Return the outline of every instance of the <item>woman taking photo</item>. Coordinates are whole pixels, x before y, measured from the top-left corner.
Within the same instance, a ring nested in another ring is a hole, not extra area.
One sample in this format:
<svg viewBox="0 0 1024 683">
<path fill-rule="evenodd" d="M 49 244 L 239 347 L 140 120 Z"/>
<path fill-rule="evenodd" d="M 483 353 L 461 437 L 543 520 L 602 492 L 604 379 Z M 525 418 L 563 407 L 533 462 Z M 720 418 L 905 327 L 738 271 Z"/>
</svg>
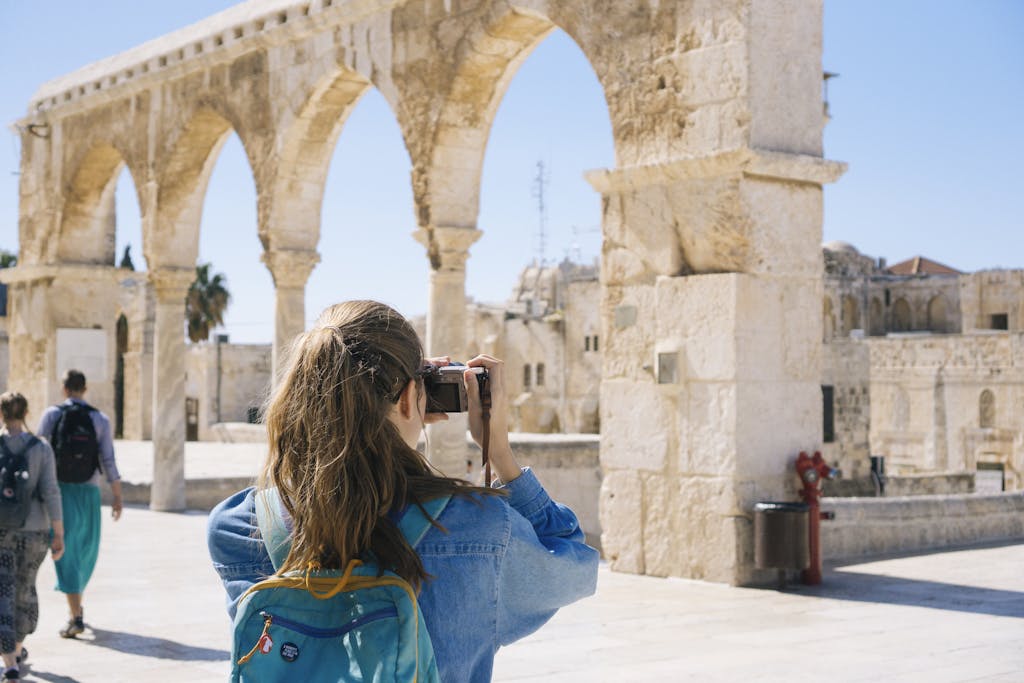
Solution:
<svg viewBox="0 0 1024 683">
<path fill-rule="evenodd" d="M 445 414 L 427 413 L 422 370 L 426 364 L 447 365 L 447 359 L 425 360 L 418 337 L 409 323 L 389 306 L 370 301 L 351 301 L 327 308 L 312 329 L 296 339 L 265 413 L 270 449 L 260 487 L 275 487 L 290 519 L 291 547 L 277 574 L 314 567 L 341 570 L 352 560 L 369 556 L 419 590 L 418 603 L 431 639 L 440 679 L 453 682 L 490 680 L 496 649 L 538 629 L 562 606 L 594 593 L 599 553 L 582 541 L 584 536 L 573 511 L 552 501 L 531 471 L 518 465 L 509 445 L 503 362 L 488 356 L 472 358 L 464 375 L 471 433 L 478 444 L 483 440 L 484 421 L 474 367 L 487 369 L 491 394 L 489 457 L 496 479 L 492 487 L 479 487 L 435 472 L 416 447 L 425 424 L 448 418 Z M 240 594 L 275 571 L 255 524 L 255 489 L 247 489 L 223 502 L 211 513 L 208 538 L 211 555 L 228 593 L 228 608 L 233 617 Z M 394 523 L 403 510 L 451 495 L 433 525 L 413 549 Z"/>
<path fill-rule="evenodd" d="M 57 482 L 54 455 L 49 444 L 26 431 L 27 401 L 19 392 L 0 393 L 0 406 L 4 427 L 0 434 L 0 499 L 0 507 L 4 512 L 0 526 L 0 645 L 4 666 L 3 681 L 20 680 L 19 666 L 28 655 L 22 644 L 26 636 L 35 631 L 38 622 L 37 573 L 48 549 L 52 550 L 54 560 L 60 559 L 64 549 L 61 497 Z M 6 477 L 8 467 L 14 477 Z"/>
</svg>

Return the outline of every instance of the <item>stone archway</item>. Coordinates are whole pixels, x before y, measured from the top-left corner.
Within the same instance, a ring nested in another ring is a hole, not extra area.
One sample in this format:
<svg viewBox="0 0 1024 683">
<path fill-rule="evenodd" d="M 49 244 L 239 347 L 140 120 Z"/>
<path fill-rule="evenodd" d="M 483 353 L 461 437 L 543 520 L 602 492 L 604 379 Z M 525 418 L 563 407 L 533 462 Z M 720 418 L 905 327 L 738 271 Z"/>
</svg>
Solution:
<svg viewBox="0 0 1024 683">
<path fill-rule="evenodd" d="M 896 300 L 892 306 L 891 319 L 891 329 L 895 332 L 906 332 L 912 329 L 912 320 L 911 309 L 906 299 L 901 297 Z"/>
<path fill-rule="evenodd" d="M 20 239 L 23 259 L 2 278 L 15 284 L 12 308 L 25 308 L 42 296 L 40 334 L 11 339 L 18 374 L 45 367 L 53 352 L 52 330 L 78 300 L 52 298 L 54 280 L 92 278 L 110 285 L 97 254 L 77 267 L 55 245 L 64 220 L 51 207 L 68 205 L 65 160 L 83 158 L 95 140 L 117 140 L 134 172 L 144 224 L 144 247 L 155 295 L 154 421 L 154 509 L 183 508 L 183 300 L 194 266 L 202 196 L 217 149 L 231 128 L 238 133 L 253 170 L 259 205 L 260 234 L 281 300 L 297 307 L 315 252 L 308 236 L 318 229 L 318 161 L 304 168 L 307 153 L 333 134 L 356 92 L 369 82 L 391 103 L 409 152 L 421 240 L 432 268 L 428 346 L 458 353 L 464 341 L 465 256 L 476 238 L 479 167 L 493 109 L 518 63 L 553 26 L 563 28 L 581 48 L 603 88 L 613 132 L 617 167 L 587 174 L 602 202 L 601 344 L 605 370 L 600 391 L 603 544 L 614 569 L 742 583 L 764 577 L 752 569 L 750 509 L 756 498 L 790 493 L 789 460 L 820 442 L 821 309 L 821 186 L 838 178 L 844 167 L 822 159 L 821 3 L 624 3 L 611 0 L 482 0 L 474 4 L 400 2 L 383 3 L 295 2 L 262 15 L 247 4 L 42 87 L 21 127 L 49 125 L 50 138 L 22 134 Z M 67 215 L 75 225 L 102 225 L 105 184 L 96 183 Z M 117 169 L 112 154 L 94 157 L 100 176 Z M 92 323 L 109 330 L 115 311 L 106 311 Z"/>
</svg>

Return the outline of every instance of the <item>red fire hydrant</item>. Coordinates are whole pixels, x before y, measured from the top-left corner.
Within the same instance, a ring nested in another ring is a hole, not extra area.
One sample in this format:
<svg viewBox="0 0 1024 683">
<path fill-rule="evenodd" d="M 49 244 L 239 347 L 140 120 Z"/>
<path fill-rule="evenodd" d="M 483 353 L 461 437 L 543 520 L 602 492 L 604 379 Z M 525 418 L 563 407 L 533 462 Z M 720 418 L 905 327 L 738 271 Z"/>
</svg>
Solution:
<svg viewBox="0 0 1024 683">
<path fill-rule="evenodd" d="M 825 519 L 834 519 L 834 512 L 821 513 L 819 501 L 821 494 L 820 483 L 822 479 L 832 479 L 841 476 L 840 470 L 833 468 L 826 463 L 820 452 L 815 452 L 811 457 L 805 452 L 800 452 L 796 462 L 796 469 L 803 485 L 800 494 L 804 501 L 809 507 L 809 529 L 808 546 L 810 557 L 810 566 L 802 572 L 802 583 L 810 585 L 820 584 L 822 580 L 822 562 L 820 546 L 820 520 Z"/>
</svg>

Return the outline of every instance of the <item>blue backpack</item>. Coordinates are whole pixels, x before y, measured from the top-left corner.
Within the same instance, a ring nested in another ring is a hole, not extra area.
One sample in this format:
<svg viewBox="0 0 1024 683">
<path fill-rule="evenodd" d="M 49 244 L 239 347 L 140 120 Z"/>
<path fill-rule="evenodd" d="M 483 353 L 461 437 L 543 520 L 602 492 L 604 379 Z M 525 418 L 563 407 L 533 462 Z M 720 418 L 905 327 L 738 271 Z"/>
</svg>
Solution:
<svg viewBox="0 0 1024 683">
<path fill-rule="evenodd" d="M 231 683 L 280 681 L 394 683 L 440 683 L 432 645 L 412 586 L 391 571 L 379 572 L 375 563 L 352 560 L 344 571 L 322 570 L 275 575 L 251 587 L 241 598 L 234 622 Z M 275 488 L 256 493 L 257 521 L 274 567 L 279 568 L 290 550 L 290 534 L 283 517 L 281 500 Z M 398 526 L 414 549 L 432 525 L 416 505 L 409 506 Z M 451 498 L 446 496 L 423 505 L 430 517 L 436 519 Z"/>
</svg>

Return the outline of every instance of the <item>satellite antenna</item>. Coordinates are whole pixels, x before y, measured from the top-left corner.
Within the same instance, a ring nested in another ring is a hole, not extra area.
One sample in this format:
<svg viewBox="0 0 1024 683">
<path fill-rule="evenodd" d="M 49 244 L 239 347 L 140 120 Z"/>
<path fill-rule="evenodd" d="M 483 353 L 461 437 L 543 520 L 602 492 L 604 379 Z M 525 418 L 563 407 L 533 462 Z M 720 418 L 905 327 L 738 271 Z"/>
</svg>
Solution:
<svg viewBox="0 0 1024 683">
<path fill-rule="evenodd" d="M 545 166 L 544 162 L 539 160 L 537 163 L 537 172 L 533 182 L 532 196 L 537 199 L 538 217 L 537 250 L 537 261 L 539 266 L 543 266 L 545 262 L 546 248 L 546 214 L 545 191 L 547 185 L 549 181 L 549 177 L 545 170 Z"/>
</svg>

